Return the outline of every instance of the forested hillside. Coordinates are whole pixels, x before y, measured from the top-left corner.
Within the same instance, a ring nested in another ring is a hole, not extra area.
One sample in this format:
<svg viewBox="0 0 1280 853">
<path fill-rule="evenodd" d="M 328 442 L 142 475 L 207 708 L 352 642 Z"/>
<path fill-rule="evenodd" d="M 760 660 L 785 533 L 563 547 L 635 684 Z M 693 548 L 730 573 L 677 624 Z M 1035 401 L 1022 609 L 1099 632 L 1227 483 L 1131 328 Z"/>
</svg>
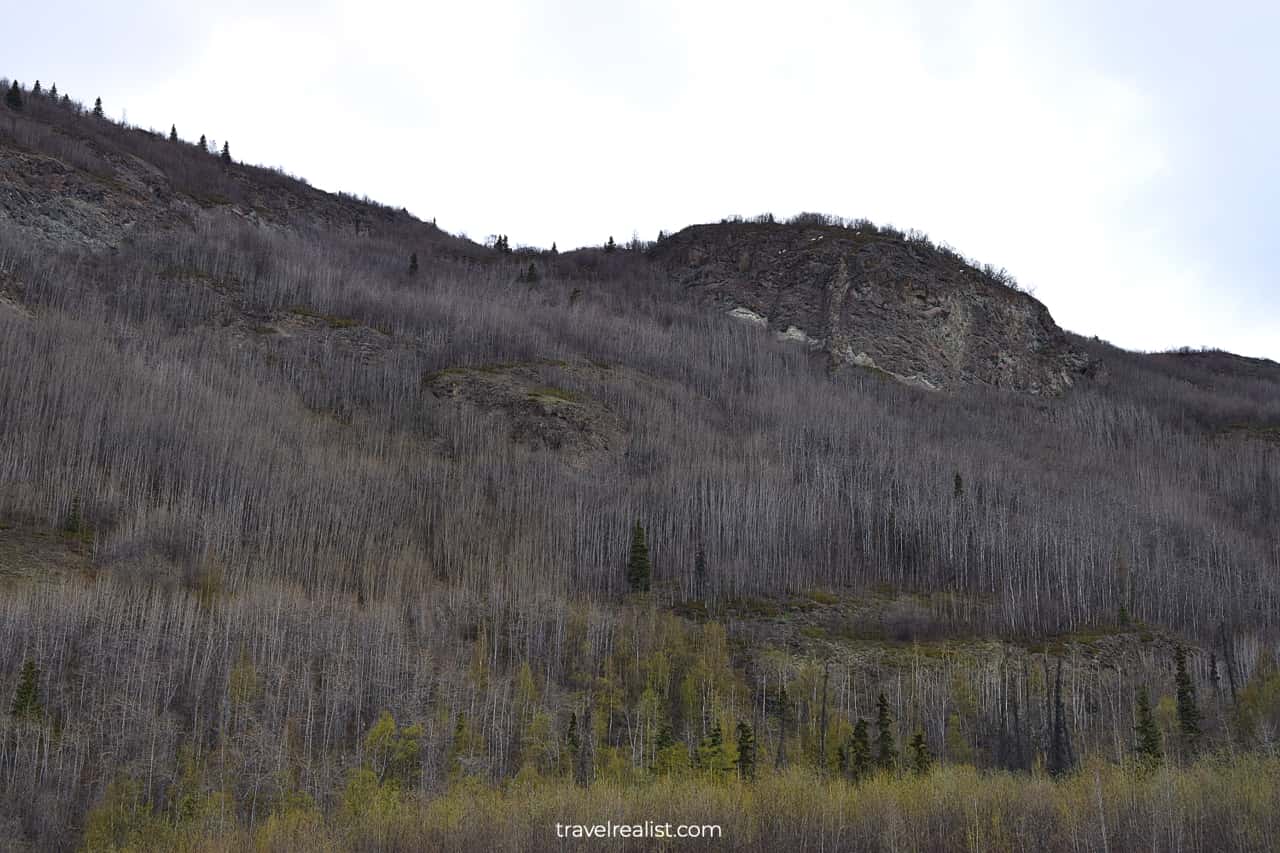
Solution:
<svg viewBox="0 0 1280 853">
<path fill-rule="evenodd" d="M 1058 330 L 1045 308 L 1002 278 L 915 234 L 810 216 L 764 229 L 796 253 L 824 234 L 821 252 L 786 267 L 796 286 L 850 265 L 891 257 L 910 267 L 901 307 L 893 274 L 869 279 L 874 324 L 843 300 L 821 344 L 742 317 L 773 306 L 820 321 L 825 302 L 790 302 L 742 256 L 743 222 L 703 226 L 658 241 L 560 252 L 475 244 L 401 211 L 334 194 L 178 138 L 118 125 L 71 101 L 19 87 L 20 107 L 0 107 L 0 807 L 0 836 L 15 849 L 202 848 L 555 848 L 556 816 L 721 823 L 739 847 L 1053 849 L 1265 849 L 1280 811 L 1280 669 L 1280 365 L 1213 352 L 1138 354 Z M 916 298 L 934 270 L 945 289 Z"/>
</svg>

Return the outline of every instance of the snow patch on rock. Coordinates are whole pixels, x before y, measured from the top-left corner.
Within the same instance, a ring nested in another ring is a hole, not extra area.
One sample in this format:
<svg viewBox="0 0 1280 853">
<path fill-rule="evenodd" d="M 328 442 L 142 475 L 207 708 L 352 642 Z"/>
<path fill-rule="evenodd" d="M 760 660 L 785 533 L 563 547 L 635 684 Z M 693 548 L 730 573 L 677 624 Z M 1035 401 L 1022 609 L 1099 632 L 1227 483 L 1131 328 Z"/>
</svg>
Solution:
<svg viewBox="0 0 1280 853">
<path fill-rule="evenodd" d="M 767 318 L 749 309 L 741 307 L 736 307 L 727 312 L 731 318 L 761 326 L 767 326 L 768 322 Z"/>
</svg>

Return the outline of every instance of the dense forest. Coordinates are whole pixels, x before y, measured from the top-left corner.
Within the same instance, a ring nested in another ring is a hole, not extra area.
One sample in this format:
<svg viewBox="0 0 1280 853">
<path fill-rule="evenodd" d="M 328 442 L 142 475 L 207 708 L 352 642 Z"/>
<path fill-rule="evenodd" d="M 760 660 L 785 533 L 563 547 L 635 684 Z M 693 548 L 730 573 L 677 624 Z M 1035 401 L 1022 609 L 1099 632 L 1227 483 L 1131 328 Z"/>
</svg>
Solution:
<svg viewBox="0 0 1280 853">
<path fill-rule="evenodd" d="M 1083 336 L 1071 340 L 1102 369 L 1060 397 L 974 387 L 932 392 L 828 361 L 702 303 L 638 242 L 563 252 L 474 244 L 409 215 L 232 160 L 229 150 L 120 125 L 65 98 L 4 82 L 17 95 L 0 112 L 0 828 L 12 849 L 562 849 L 553 824 L 657 820 L 723 825 L 725 843 L 745 849 L 1267 849 L 1280 813 L 1280 365 L 1215 352 L 1131 353 Z"/>
</svg>

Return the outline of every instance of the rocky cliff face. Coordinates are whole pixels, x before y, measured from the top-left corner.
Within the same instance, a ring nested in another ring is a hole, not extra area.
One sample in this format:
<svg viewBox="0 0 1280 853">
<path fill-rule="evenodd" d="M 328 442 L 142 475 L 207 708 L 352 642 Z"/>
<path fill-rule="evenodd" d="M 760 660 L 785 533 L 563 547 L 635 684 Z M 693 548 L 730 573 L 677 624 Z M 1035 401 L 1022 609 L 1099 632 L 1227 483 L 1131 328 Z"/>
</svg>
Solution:
<svg viewBox="0 0 1280 853">
<path fill-rule="evenodd" d="M 1042 304 L 952 254 L 925 243 L 874 231 L 827 225 L 789 225 L 770 223 L 728 223 L 690 227 L 658 243 L 653 254 L 677 280 L 738 319 L 766 326 L 778 336 L 826 353 L 834 367 L 853 366 L 883 371 L 905 382 L 934 390 L 960 385 L 985 385 L 1036 394 L 1060 394 L 1093 369 L 1091 360 L 1073 346 Z"/>
</svg>

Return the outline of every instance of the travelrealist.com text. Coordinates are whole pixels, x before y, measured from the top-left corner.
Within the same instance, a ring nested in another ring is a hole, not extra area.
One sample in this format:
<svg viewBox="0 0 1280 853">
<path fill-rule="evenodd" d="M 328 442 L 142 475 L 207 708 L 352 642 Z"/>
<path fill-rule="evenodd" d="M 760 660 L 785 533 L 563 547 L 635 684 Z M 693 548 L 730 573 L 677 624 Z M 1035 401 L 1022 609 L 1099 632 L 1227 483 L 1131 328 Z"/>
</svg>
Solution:
<svg viewBox="0 0 1280 853">
<path fill-rule="evenodd" d="M 647 821 L 640 823 L 626 823 L 616 824 L 611 821 L 602 824 L 555 824 L 557 838 L 590 839 L 634 838 L 638 839 L 657 838 L 721 838 L 723 828 L 719 825 L 677 825 Z"/>
</svg>

